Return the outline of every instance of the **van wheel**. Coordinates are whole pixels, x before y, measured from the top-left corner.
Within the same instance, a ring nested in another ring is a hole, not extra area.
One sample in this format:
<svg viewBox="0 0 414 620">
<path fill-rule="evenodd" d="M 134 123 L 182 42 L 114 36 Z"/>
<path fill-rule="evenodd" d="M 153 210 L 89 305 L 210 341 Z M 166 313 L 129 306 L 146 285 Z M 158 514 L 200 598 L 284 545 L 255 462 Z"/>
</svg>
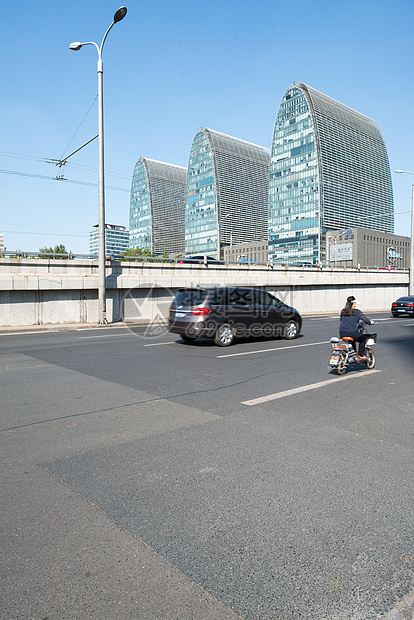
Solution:
<svg viewBox="0 0 414 620">
<path fill-rule="evenodd" d="M 283 331 L 283 337 L 286 339 L 292 339 L 296 338 L 298 332 L 298 328 L 296 322 L 292 320 L 289 320 L 285 325 Z"/>
<path fill-rule="evenodd" d="M 195 341 L 197 337 L 198 336 L 193 336 L 186 334 L 180 334 L 181 339 L 188 343 L 191 343 Z"/>
<path fill-rule="evenodd" d="M 214 343 L 219 346 L 225 347 L 226 346 L 230 346 L 234 341 L 234 331 L 232 327 L 228 324 L 223 324 L 218 327 L 214 339 Z"/>
</svg>

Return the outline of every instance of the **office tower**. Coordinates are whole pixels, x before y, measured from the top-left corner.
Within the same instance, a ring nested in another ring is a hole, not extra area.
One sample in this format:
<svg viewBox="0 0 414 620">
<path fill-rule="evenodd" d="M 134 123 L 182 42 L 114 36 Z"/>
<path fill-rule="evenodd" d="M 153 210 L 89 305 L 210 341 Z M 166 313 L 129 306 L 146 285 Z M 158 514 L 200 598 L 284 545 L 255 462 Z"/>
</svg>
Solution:
<svg viewBox="0 0 414 620">
<path fill-rule="evenodd" d="M 141 157 L 135 165 L 131 188 L 129 220 L 130 236 L 130 248 L 145 248 L 150 249 L 153 255 L 162 255 L 165 251 L 169 254 L 178 254 L 184 252 L 184 215 L 187 172 L 186 168 Z"/>
<path fill-rule="evenodd" d="M 105 224 L 105 256 L 116 256 L 129 248 L 129 231 L 123 226 L 109 224 Z M 96 224 L 93 231 L 89 233 L 89 254 L 98 256 L 99 252 L 99 224 Z"/>
<path fill-rule="evenodd" d="M 326 231 L 355 227 L 378 230 L 393 234 L 394 227 L 392 182 L 387 150 L 381 130 L 375 121 L 302 83 L 293 83 L 282 98 L 275 123 L 271 155 L 269 193 L 269 261 L 276 263 L 305 263 L 320 264 L 326 261 Z"/>
<path fill-rule="evenodd" d="M 185 210 L 185 246 L 187 254 L 197 254 L 202 253 L 219 257 L 223 255 L 222 247 L 244 242 L 267 240 L 268 189 L 270 153 L 268 149 L 203 127 L 194 138 L 189 156 L 186 203 Z"/>
</svg>

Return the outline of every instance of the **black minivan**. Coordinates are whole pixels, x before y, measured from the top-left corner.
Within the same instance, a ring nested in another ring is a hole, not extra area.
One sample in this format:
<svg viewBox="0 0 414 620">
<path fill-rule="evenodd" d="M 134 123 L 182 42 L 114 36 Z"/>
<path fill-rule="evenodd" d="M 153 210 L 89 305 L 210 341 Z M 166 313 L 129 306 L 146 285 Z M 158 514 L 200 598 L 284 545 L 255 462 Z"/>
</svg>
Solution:
<svg viewBox="0 0 414 620">
<path fill-rule="evenodd" d="M 287 339 L 294 339 L 301 330 L 302 324 L 302 318 L 297 310 L 285 304 L 273 295 L 262 289 L 239 287 L 216 287 L 212 288 L 185 288 L 179 289 L 171 305 L 169 315 L 169 331 L 178 334 L 187 342 L 192 342 L 198 337 L 205 337 L 214 339 L 215 344 L 221 346 L 228 346 L 232 344 L 236 336 L 263 336 L 270 337 L 281 336 Z"/>
</svg>

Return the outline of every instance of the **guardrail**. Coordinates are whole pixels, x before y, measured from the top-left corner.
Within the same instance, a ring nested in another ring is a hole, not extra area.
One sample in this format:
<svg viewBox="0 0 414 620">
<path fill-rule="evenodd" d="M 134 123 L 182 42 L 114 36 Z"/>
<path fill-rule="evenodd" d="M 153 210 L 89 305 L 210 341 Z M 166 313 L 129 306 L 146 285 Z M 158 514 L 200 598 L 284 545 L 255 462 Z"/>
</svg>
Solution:
<svg viewBox="0 0 414 620">
<path fill-rule="evenodd" d="M 77 259 L 86 260 L 98 260 L 98 257 L 96 255 L 86 254 L 77 254 L 71 252 L 67 253 L 43 252 L 36 252 L 16 250 L 14 251 L 0 251 L 0 258 L 4 257 L 13 258 L 23 258 L 48 259 L 50 258 L 60 260 L 70 260 Z"/>
<path fill-rule="evenodd" d="M 291 263 L 276 264 L 259 262 L 222 261 L 222 265 L 218 264 L 206 264 L 203 259 L 192 262 L 182 262 L 184 257 L 180 257 L 168 258 L 160 256 L 131 256 L 117 255 L 112 253 L 105 257 L 108 262 L 159 263 L 182 264 L 187 267 L 192 264 L 205 265 L 206 267 L 235 266 L 242 268 L 255 267 L 266 267 L 270 269 L 280 268 L 296 270 L 300 269 L 305 270 L 338 270 L 363 271 L 367 270 L 372 271 L 398 271 L 402 273 L 409 272 L 409 269 L 398 269 L 392 265 L 386 266 L 348 266 L 331 264 L 327 265 L 318 265 Z M 15 250 L 16 251 L 0 251 L 0 258 L 27 258 L 42 259 L 65 260 L 87 260 L 98 261 L 98 256 L 95 254 L 64 253 L 46 252 L 39 252 Z"/>
</svg>

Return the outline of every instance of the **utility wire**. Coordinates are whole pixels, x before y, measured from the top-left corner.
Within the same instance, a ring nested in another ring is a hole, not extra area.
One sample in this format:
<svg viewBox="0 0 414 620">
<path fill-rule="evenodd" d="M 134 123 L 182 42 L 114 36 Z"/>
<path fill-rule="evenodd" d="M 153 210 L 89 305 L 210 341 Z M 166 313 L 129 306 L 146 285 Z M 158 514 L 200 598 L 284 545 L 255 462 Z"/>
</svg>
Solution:
<svg viewBox="0 0 414 620">
<path fill-rule="evenodd" d="M 43 159 L 35 156 L 32 156 L 20 154 L 4 151 L 0 151 L 0 156 L 4 156 L 13 158 L 22 159 L 32 160 L 40 162 L 44 161 L 44 157 Z"/>
<path fill-rule="evenodd" d="M 19 227 L 19 233 L 22 228 L 33 230 L 37 230 L 46 232 L 51 233 L 57 233 L 61 232 L 61 228 L 50 227 L 40 226 L 28 225 L 12 222 L 8 222 L 0 221 L 0 227 Z M 79 230 L 69 230 L 66 232 L 76 234 L 81 234 Z"/>
<path fill-rule="evenodd" d="M 17 176 L 37 178 L 41 179 L 50 180 L 55 180 L 64 181 L 68 183 L 76 184 L 93 187 L 98 187 L 98 184 L 94 183 L 80 181 L 67 179 L 29 173 L 7 170 L 0 169 L 0 173 L 13 175 Z M 119 191 L 128 193 L 131 191 L 126 188 L 121 188 L 108 185 L 105 185 L 105 189 L 110 190 Z"/>
<path fill-rule="evenodd" d="M 80 128 L 91 110 L 95 103 L 98 97 L 98 95 L 96 95 L 96 96 L 87 112 L 84 117 L 79 126 L 75 132 L 67 146 L 64 150 L 60 160 L 61 162 L 64 158 L 63 156 L 65 152 L 66 152 L 73 141 Z"/>
<path fill-rule="evenodd" d="M 0 157 L 2 156 L 17 159 L 21 159 L 35 161 L 43 163 L 47 163 L 51 161 L 50 159 L 43 158 L 35 156 L 26 155 L 4 151 L 0 151 Z M 66 162 L 66 166 L 78 169 L 97 173 L 97 168 L 73 163 L 74 162 Z M 117 177 L 126 179 L 130 180 L 132 176 L 123 173 L 115 172 L 105 169 L 105 175 Z"/>
<path fill-rule="evenodd" d="M 38 235 L 47 236 L 51 236 L 55 237 L 59 235 L 67 237 L 88 238 L 89 234 L 79 234 L 67 233 L 63 231 L 58 231 L 54 233 L 37 232 L 16 230 L 8 230 L 2 229 L 2 233 L 15 234 L 33 235 L 40 236 Z"/>
</svg>

